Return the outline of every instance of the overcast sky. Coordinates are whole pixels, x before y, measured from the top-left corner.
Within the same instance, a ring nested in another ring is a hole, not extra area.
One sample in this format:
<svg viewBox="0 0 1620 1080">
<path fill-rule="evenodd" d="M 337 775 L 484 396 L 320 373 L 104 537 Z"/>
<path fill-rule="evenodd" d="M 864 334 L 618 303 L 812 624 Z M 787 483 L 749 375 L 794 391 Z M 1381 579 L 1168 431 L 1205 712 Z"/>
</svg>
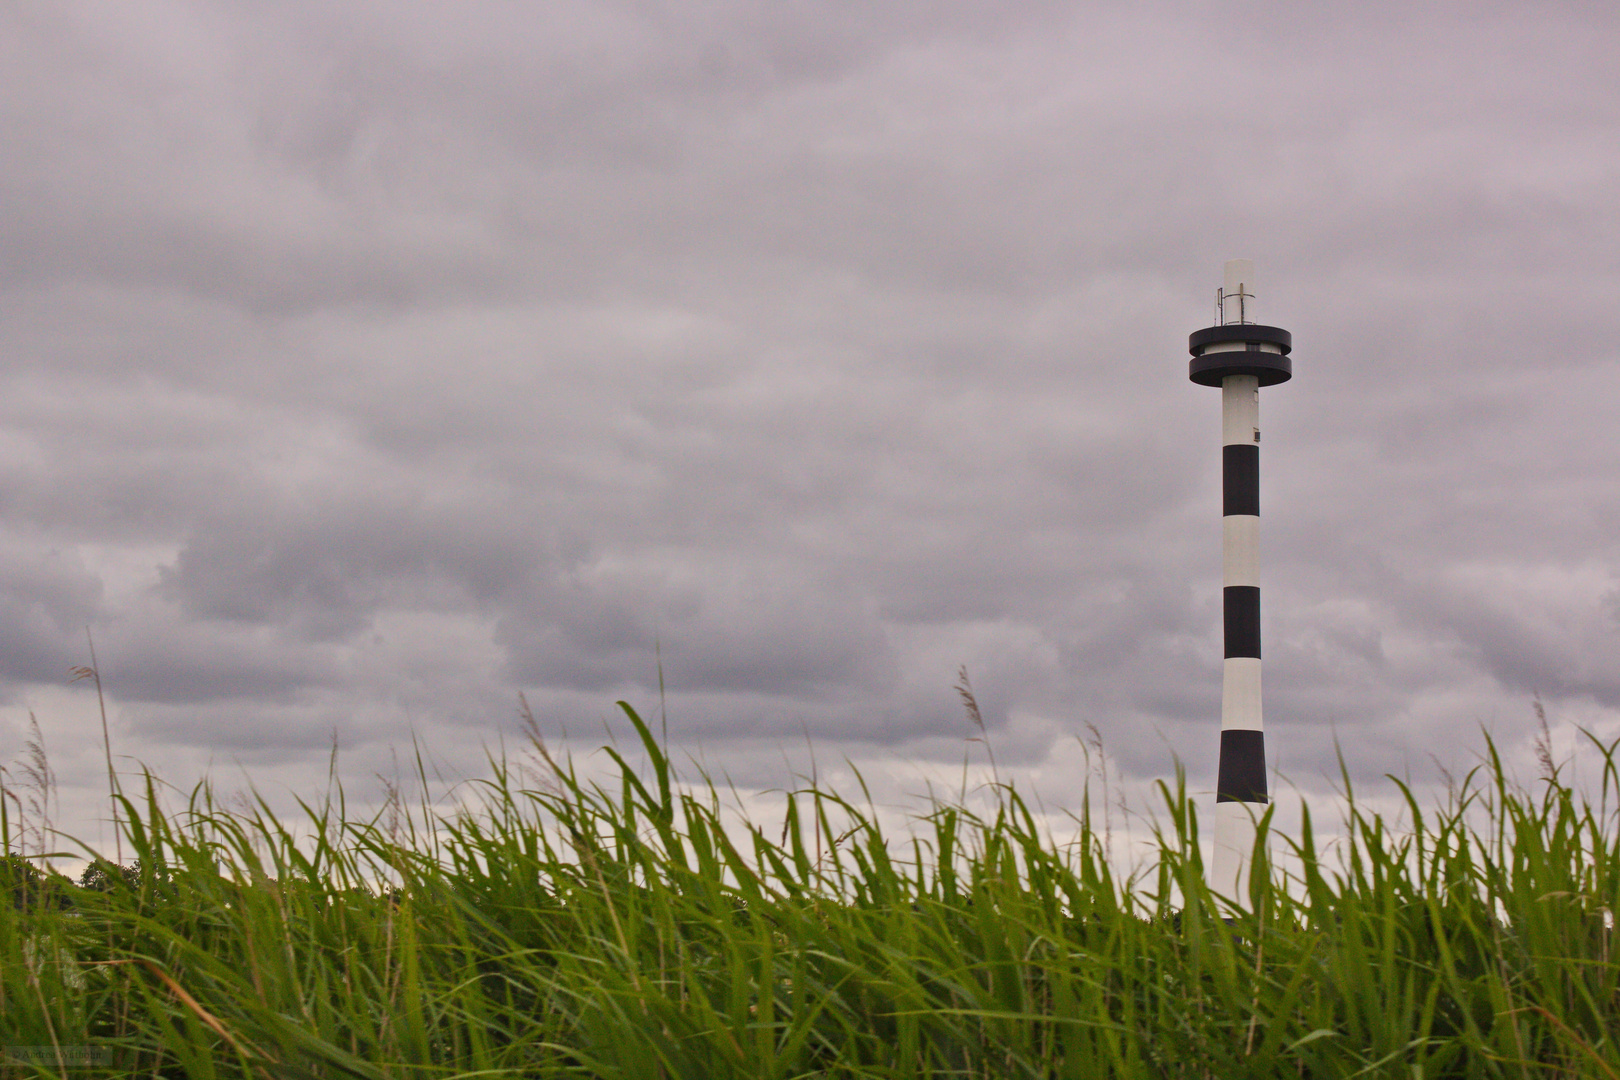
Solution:
<svg viewBox="0 0 1620 1080">
<path fill-rule="evenodd" d="M 748 785 L 772 786 L 808 740 L 874 768 L 961 760 L 970 730 L 952 685 L 967 666 L 1002 766 L 1026 771 L 1061 804 L 1077 738 L 1094 725 L 1127 779 L 1169 776 L 1179 756 L 1196 788 L 1212 787 L 1221 692 L 1219 394 L 1187 381 L 1187 333 L 1210 323 L 1224 259 L 1256 260 L 1259 318 L 1294 332 L 1295 380 L 1261 394 L 1266 722 L 1273 766 L 1301 785 L 1327 784 L 1336 734 L 1357 777 L 1471 759 L 1482 726 L 1522 749 L 1538 694 L 1554 722 L 1620 733 L 1620 92 L 1620 16 L 1610 4 L 1408 5 L 896 2 L 146 3 L 5 5 L 0 32 L 0 761 L 16 760 L 34 711 L 61 779 L 66 820 L 106 790 L 94 691 L 68 680 L 94 634 L 119 762 L 187 782 L 207 768 L 317 784 L 336 733 L 344 775 L 360 785 L 413 738 L 458 769 L 514 731 L 521 691 L 548 732 L 591 746 L 621 696 L 656 715 L 661 660 L 670 737 Z"/>
</svg>

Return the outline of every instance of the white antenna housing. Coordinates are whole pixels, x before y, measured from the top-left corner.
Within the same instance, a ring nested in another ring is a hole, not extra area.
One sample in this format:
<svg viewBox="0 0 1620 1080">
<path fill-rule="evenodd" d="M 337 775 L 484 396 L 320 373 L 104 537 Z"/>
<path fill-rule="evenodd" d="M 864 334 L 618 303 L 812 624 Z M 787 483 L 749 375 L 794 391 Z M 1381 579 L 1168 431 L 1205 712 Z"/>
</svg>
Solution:
<svg viewBox="0 0 1620 1080">
<path fill-rule="evenodd" d="M 1253 260 L 1245 259 L 1227 260 L 1224 265 L 1224 284 L 1218 295 L 1220 325 L 1247 324 L 1254 323 L 1255 275 Z"/>
</svg>

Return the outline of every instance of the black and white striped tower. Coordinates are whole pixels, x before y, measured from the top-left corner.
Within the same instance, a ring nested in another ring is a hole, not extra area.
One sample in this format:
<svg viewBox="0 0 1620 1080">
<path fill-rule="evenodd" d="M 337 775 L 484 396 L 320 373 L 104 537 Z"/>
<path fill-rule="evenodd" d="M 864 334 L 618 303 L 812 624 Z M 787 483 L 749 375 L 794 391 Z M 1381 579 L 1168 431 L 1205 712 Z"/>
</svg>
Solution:
<svg viewBox="0 0 1620 1080">
<path fill-rule="evenodd" d="M 1225 651 L 1213 856 L 1208 873 L 1209 887 L 1246 907 L 1250 862 L 1256 834 L 1256 823 L 1268 800 L 1261 698 L 1260 597 L 1259 578 L 1259 389 L 1291 378 L 1291 335 L 1285 329 L 1254 323 L 1254 270 L 1250 260 L 1232 260 L 1225 264 L 1224 282 L 1216 297 L 1217 324 L 1190 334 L 1190 378 L 1198 384 L 1221 388 L 1223 425 L 1223 583 Z"/>
</svg>

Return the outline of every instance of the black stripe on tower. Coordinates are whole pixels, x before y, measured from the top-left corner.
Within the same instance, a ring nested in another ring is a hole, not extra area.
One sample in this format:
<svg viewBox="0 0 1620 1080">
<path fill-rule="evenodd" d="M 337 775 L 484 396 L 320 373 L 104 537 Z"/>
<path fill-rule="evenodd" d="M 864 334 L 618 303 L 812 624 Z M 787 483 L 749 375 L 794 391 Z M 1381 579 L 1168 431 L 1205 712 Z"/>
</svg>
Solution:
<svg viewBox="0 0 1620 1080">
<path fill-rule="evenodd" d="M 1217 802 L 1266 803 L 1268 799 L 1265 764 L 1264 733 L 1258 730 L 1228 729 L 1222 731 L 1217 788 Z"/>
<path fill-rule="evenodd" d="M 1230 444 L 1223 447 L 1223 512 L 1224 516 L 1241 515 L 1259 515 L 1259 446 L 1254 444 Z"/>
<path fill-rule="evenodd" d="M 1260 589 L 1256 586 L 1225 586 L 1223 590 L 1225 654 L 1227 658 L 1241 657 L 1260 658 Z"/>
</svg>

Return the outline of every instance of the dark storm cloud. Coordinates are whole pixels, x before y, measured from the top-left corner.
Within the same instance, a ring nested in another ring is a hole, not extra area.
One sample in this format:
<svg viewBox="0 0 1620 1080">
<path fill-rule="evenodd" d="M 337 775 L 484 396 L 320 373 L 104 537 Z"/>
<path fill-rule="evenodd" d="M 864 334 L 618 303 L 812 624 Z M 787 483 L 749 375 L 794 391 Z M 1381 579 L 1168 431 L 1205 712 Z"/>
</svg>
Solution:
<svg viewBox="0 0 1620 1080">
<path fill-rule="evenodd" d="M 1263 315 L 1295 330 L 1297 379 L 1264 399 L 1267 700 L 1280 758 L 1299 777 L 1332 772 L 1335 730 L 1358 770 L 1453 748 L 1478 724 L 1526 715 L 1529 694 L 1588 722 L 1617 722 L 1614 384 L 1619 372 L 1616 97 L 1606 89 L 1617 20 L 1596 8 L 1249 7 L 717 4 L 389 5 L 360 3 L 18 9 L 0 17 L 0 102 L 9 166 L 0 177 L 0 608 L 10 700 L 50 702 L 93 626 L 122 735 L 190 763 L 213 751 L 296 771 L 332 738 L 364 748 L 441 735 L 458 754 L 514 719 L 522 690 L 548 729 L 593 736 L 619 696 L 656 709 L 661 674 L 670 733 L 763 777 L 762 747 L 810 737 L 901 759 L 954 761 L 973 732 L 952 687 L 965 663 L 1003 762 L 1036 771 L 1093 722 L 1130 775 L 1164 775 L 1172 753 L 1208 777 L 1221 670 L 1217 395 L 1185 382 L 1185 334 L 1206 321 L 1222 258 L 1258 259 Z"/>
<path fill-rule="evenodd" d="M 527 575 L 536 554 L 525 544 L 511 515 L 475 490 L 434 491 L 413 484 L 387 485 L 373 472 L 367 484 L 337 484 L 327 491 L 305 491 L 296 496 L 264 490 L 233 491 L 200 520 L 172 565 L 159 568 L 158 594 L 176 602 L 187 616 L 275 626 L 298 626 L 313 640 L 346 636 L 363 627 L 377 608 L 391 604 L 432 607 L 491 601 Z"/>
<path fill-rule="evenodd" d="M 79 654 L 83 626 L 94 616 L 102 598 L 101 581 L 74 551 L 62 551 L 42 535 L 10 537 L 0 549 L 0 679 L 9 686 L 62 679 Z"/>
</svg>

